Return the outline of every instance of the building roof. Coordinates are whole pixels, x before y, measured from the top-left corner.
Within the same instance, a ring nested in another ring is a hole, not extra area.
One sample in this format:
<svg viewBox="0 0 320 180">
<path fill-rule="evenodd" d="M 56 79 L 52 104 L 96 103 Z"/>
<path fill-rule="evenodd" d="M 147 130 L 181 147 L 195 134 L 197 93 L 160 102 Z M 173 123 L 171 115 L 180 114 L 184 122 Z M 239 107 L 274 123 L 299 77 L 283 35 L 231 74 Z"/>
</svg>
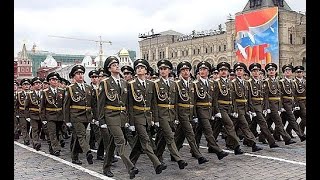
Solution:
<svg viewBox="0 0 320 180">
<path fill-rule="evenodd" d="M 163 35 L 161 36 L 166 35 L 177 35 L 178 36 L 185 35 L 181 33 L 173 30 L 168 30 L 166 31 L 160 32 L 159 34 Z"/>
<path fill-rule="evenodd" d="M 58 65 L 57 61 L 50 55 L 47 55 L 46 59 L 42 62 L 41 63 L 41 67 L 57 67 Z"/>
<path fill-rule="evenodd" d="M 129 54 L 128 50 L 127 50 L 124 48 L 122 48 L 119 52 L 119 56 L 129 56 Z"/>
<path fill-rule="evenodd" d="M 91 57 L 92 56 L 86 55 L 83 59 L 81 63 L 81 65 L 83 65 L 85 67 L 92 67 L 90 66 L 95 67 L 95 64 L 93 64 L 93 61 Z"/>
<path fill-rule="evenodd" d="M 254 7 L 250 8 L 250 0 L 249 0 L 246 5 L 242 12 L 253 10 L 259 9 L 265 7 L 275 7 L 273 0 L 261 0 L 261 5 L 259 6 Z M 286 2 L 287 1 L 283 0 L 283 7 L 279 6 L 278 5 L 279 9 L 280 9 L 289 10 L 287 11 L 292 11 L 292 10 Z"/>
</svg>

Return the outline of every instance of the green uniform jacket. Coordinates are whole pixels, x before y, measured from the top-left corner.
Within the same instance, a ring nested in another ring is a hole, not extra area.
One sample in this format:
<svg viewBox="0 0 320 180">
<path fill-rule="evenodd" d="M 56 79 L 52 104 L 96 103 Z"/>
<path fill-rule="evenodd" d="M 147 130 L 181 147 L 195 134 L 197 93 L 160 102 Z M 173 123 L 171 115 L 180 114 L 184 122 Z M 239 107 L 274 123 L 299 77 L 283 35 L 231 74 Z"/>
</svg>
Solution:
<svg viewBox="0 0 320 180">
<path fill-rule="evenodd" d="M 112 77 L 109 77 L 100 82 L 98 101 L 98 114 L 99 124 L 101 125 L 105 124 L 110 125 L 117 125 L 123 127 L 126 122 L 127 124 L 128 120 L 128 116 L 127 112 L 128 108 L 128 88 L 127 90 L 128 84 L 123 78 L 120 79 L 121 87 L 120 89 L 117 84 Z"/>
<path fill-rule="evenodd" d="M 93 116 L 92 109 L 95 107 L 94 100 L 96 97 L 92 88 L 92 87 L 86 84 L 84 85 L 85 89 L 86 90 L 81 90 L 81 89 L 76 82 L 66 88 L 65 98 L 64 103 L 64 119 L 66 123 L 71 122 L 91 122 L 93 118 Z"/>
<path fill-rule="evenodd" d="M 193 118 L 197 118 L 197 115 L 195 105 L 194 107 L 195 103 L 194 96 L 196 95 L 194 94 L 195 90 L 194 86 L 195 84 L 190 81 L 188 81 L 188 89 L 187 87 L 183 80 L 178 80 L 177 82 L 176 80 L 178 99 L 178 104 L 177 111 L 179 115 L 179 120 L 187 120 L 191 121 Z"/>
<path fill-rule="evenodd" d="M 249 100 L 248 102 L 249 106 L 249 110 L 252 112 L 261 112 L 266 109 L 264 106 L 265 105 L 264 98 L 263 89 L 263 85 L 262 81 L 259 80 L 257 81 L 253 79 L 249 79 L 248 81 L 249 91 Z"/>
<path fill-rule="evenodd" d="M 305 108 L 306 100 L 306 81 L 304 78 L 300 83 L 300 80 L 296 78 L 295 77 L 294 86 L 295 84 L 295 89 L 296 101 L 299 105 L 301 108 L 301 103 L 303 103 Z"/>
<path fill-rule="evenodd" d="M 234 88 L 231 81 L 229 79 L 227 82 L 225 81 L 221 78 L 214 80 L 215 84 L 214 89 L 214 101 L 217 102 L 217 106 L 219 107 L 214 109 L 215 114 L 220 113 L 220 109 L 222 109 L 226 110 L 229 114 L 235 112 L 236 108 L 236 106 L 234 100 Z"/>
<path fill-rule="evenodd" d="M 154 81 L 155 83 L 155 89 L 156 95 L 155 93 L 156 99 L 155 97 L 156 101 L 153 103 L 156 103 L 157 109 L 158 111 L 155 112 L 155 117 L 154 115 L 155 122 L 159 122 L 159 118 L 169 121 L 178 120 L 177 113 L 177 88 L 175 83 L 171 80 L 169 80 L 170 86 L 170 88 L 166 85 L 162 78 L 159 79 Z"/>
<path fill-rule="evenodd" d="M 153 116 L 157 110 L 157 107 L 155 103 L 156 100 L 154 82 L 153 82 L 149 80 L 145 80 L 146 88 L 143 87 L 143 86 L 138 79 L 136 79 L 129 82 L 128 91 L 129 96 L 128 100 L 129 106 L 129 115 L 130 125 L 138 124 L 145 125 L 151 125 L 151 121 L 154 121 Z"/>
<path fill-rule="evenodd" d="M 266 101 L 265 100 L 267 109 L 272 109 L 270 110 L 278 111 L 282 108 L 281 97 L 281 93 L 279 81 L 276 77 L 274 81 L 271 80 L 271 78 L 266 78 L 264 81 L 264 93 Z M 275 100 L 275 99 L 279 99 L 280 100 Z"/>
<path fill-rule="evenodd" d="M 16 115 L 17 115 L 22 118 L 27 118 L 27 116 L 25 112 L 25 102 L 27 94 L 27 91 L 21 91 L 17 93 L 17 99 L 16 97 L 15 107 Z"/>
<path fill-rule="evenodd" d="M 41 95 L 41 91 L 39 91 L 39 97 L 34 90 L 29 92 L 28 92 L 26 97 L 25 104 L 25 112 L 27 119 L 28 117 L 34 120 L 40 120 L 40 111 Z"/>
<path fill-rule="evenodd" d="M 216 103 L 218 102 L 214 101 L 214 85 L 213 81 L 208 80 L 208 87 L 200 80 L 196 80 L 192 83 L 194 83 L 195 92 L 194 95 L 194 99 L 196 107 L 197 117 L 201 119 L 211 119 L 211 118 L 214 114 L 214 109 L 218 107 Z"/>
<path fill-rule="evenodd" d="M 40 117 L 42 121 L 62 121 L 64 120 L 63 113 L 63 103 L 65 94 L 65 90 L 61 88 L 57 88 L 57 92 L 55 96 L 50 87 L 42 91 L 40 107 Z"/>
<path fill-rule="evenodd" d="M 234 100 L 237 111 L 241 110 L 245 112 L 246 112 L 250 109 L 248 109 L 249 93 L 249 88 L 248 83 L 246 80 L 242 80 L 243 83 L 242 84 L 238 78 L 236 78 L 232 80 L 233 87 L 234 91 L 234 96 L 235 100 Z"/>
</svg>

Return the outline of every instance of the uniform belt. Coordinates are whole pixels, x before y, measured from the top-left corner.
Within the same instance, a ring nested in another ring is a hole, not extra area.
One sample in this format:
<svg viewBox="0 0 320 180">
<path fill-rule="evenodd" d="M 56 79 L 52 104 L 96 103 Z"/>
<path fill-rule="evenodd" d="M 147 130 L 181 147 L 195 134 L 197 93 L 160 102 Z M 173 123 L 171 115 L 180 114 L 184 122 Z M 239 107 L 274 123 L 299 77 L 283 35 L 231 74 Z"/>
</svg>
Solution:
<svg viewBox="0 0 320 180">
<path fill-rule="evenodd" d="M 40 112 L 40 109 L 36 108 L 29 108 L 29 110 L 34 111 Z"/>
<path fill-rule="evenodd" d="M 25 108 L 23 107 L 19 107 L 20 110 L 25 110 Z"/>
<path fill-rule="evenodd" d="M 174 105 L 166 104 L 158 104 L 159 107 L 162 107 L 172 109 L 174 108 Z"/>
<path fill-rule="evenodd" d="M 305 100 L 307 98 L 305 97 L 296 97 L 296 99 L 301 100 Z"/>
<path fill-rule="evenodd" d="M 195 105 L 189 104 L 188 104 L 178 103 L 179 108 L 180 107 L 191 108 Z"/>
<path fill-rule="evenodd" d="M 150 109 L 150 107 L 143 107 L 137 106 L 133 106 L 133 109 L 143 111 L 149 111 Z"/>
<path fill-rule="evenodd" d="M 254 98 L 253 96 L 252 100 L 261 101 L 264 99 L 262 98 Z"/>
<path fill-rule="evenodd" d="M 91 107 L 83 106 L 75 105 L 71 105 L 70 108 L 73 109 L 87 110 L 91 109 Z"/>
<path fill-rule="evenodd" d="M 280 97 L 269 97 L 268 100 L 273 101 L 279 101 L 280 99 Z"/>
<path fill-rule="evenodd" d="M 197 101 L 196 106 L 210 106 L 213 104 L 210 102 L 198 102 Z"/>
<path fill-rule="evenodd" d="M 235 99 L 236 102 L 241 103 L 246 103 L 248 101 L 245 99 Z"/>
<path fill-rule="evenodd" d="M 223 104 L 227 104 L 228 105 L 232 104 L 232 101 L 218 100 L 218 103 Z"/>
<path fill-rule="evenodd" d="M 45 108 L 46 110 L 51 111 L 61 111 L 63 109 L 61 108 Z"/>
<path fill-rule="evenodd" d="M 293 100 L 295 98 L 293 97 L 287 96 L 283 96 L 281 97 L 285 99 L 289 99 Z"/>
<path fill-rule="evenodd" d="M 121 110 L 126 110 L 126 107 L 122 106 L 119 107 L 115 106 L 108 105 L 104 107 L 106 108 L 105 109 L 114 110 L 123 111 Z"/>
</svg>

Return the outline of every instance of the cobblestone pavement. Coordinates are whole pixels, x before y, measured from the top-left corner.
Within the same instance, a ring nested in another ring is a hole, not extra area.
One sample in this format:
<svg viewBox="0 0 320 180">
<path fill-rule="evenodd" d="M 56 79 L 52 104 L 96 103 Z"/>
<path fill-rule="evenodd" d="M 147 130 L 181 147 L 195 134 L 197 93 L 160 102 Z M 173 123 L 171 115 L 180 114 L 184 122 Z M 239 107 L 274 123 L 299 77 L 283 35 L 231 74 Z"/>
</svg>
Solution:
<svg viewBox="0 0 320 180">
<path fill-rule="evenodd" d="M 222 160 L 218 160 L 216 154 L 212 154 L 207 152 L 204 136 L 201 141 L 200 151 L 210 162 L 199 165 L 197 159 L 191 157 L 187 143 L 180 151 L 183 159 L 188 162 L 188 166 L 184 169 L 180 170 L 176 162 L 170 161 L 170 156 L 167 149 L 163 156 L 168 168 L 160 174 L 156 174 L 151 163 L 146 154 L 142 154 L 136 165 L 140 172 L 136 176 L 135 180 L 156 180 L 160 179 L 173 180 L 186 180 L 191 179 L 198 180 L 211 179 L 228 180 L 232 179 L 241 180 L 267 180 L 306 179 L 306 142 L 300 142 L 299 138 L 293 138 L 297 143 L 285 146 L 283 141 L 279 142 L 280 148 L 270 149 L 266 144 L 256 143 L 265 149 L 258 152 L 251 152 L 251 147 L 241 146 L 246 153 L 242 155 L 234 155 L 233 152 L 226 149 L 224 140 L 218 138 L 218 144 L 230 154 Z M 84 154 L 80 154 L 79 159 L 84 163 L 80 166 L 71 163 L 71 158 L 69 146 L 70 138 L 66 140 L 66 145 L 61 152 L 61 156 L 57 157 L 49 154 L 47 142 L 42 141 L 42 147 L 40 151 L 35 151 L 31 145 L 24 146 L 21 139 L 14 142 L 14 179 L 51 180 L 62 179 L 60 180 L 70 179 L 74 180 L 79 179 L 83 180 L 110 179 L 102 174 L 102 169 L 103 161 L 96 159 L 96 155 L 94 152 L 94 164 L 90 165 L 87 162 Z M 115 176 L 111 179 L 130 179 L 120 158 L 119 161 L 113 164 L 112 171 Z M 127 153 L 130 151 L 129 145 Z"/>
</svg>

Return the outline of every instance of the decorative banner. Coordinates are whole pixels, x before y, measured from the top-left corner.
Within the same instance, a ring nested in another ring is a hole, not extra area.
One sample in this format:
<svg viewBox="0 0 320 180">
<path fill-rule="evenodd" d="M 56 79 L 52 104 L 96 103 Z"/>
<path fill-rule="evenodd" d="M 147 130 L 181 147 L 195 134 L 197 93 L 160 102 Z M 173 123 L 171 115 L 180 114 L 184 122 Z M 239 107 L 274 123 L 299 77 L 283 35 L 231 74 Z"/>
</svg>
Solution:
<svg viewBox="0 0 320 180">
<path fill-rule="evenodd" d="M 247 66 L 252 63 L 257 62 L 261 64 L 263 69 L 267 63 L 271 62 L 275 63 L 279 66 L 279 50 L 278 27 L 278 7 L 273 7 L 271 8 L 267 8 L 247 13 L 240 14 L 236 16 L 235 20 L 236 36 L 236 57 L 238 62 L 244 62 Z"/>
</svg>

